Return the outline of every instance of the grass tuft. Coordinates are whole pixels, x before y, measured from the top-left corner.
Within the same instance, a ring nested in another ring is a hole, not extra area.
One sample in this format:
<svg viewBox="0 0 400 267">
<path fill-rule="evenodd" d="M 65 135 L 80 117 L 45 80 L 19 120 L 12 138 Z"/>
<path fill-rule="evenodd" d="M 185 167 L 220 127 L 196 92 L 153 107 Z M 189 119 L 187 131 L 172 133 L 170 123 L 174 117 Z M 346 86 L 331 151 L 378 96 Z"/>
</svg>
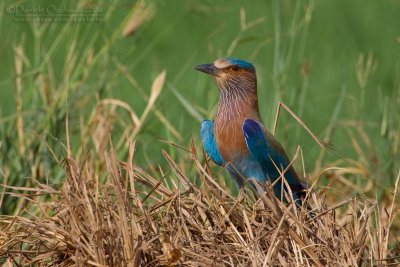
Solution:
<svg viewBox="0 0 400 267">
<path fill-rule="evenodd" d="M 384 266 L 399 264 L 398 249 L 392 247 L 391 226 L 398 208 L 394 199 L 387 206 L 366 200 L 351 198 L 329 208 L 323 193 L 310 192 L 309 203 L 316 215 L 312 220 L 305 210 L 296 210 L 293 205 L 285 206 L 271 196 L 272 192 L 268 190 L 259 200 L 247 189 L 234 196 L 216 182 L 206 162 L 201 162 L 193 142 L 185 152 L 190 153 L 192 165 L 196 170 L 195 177 L 188 177 L 183 169 L 165 152 L 162 152 L 170 167 L 160 178 L 152 176 L 134 163 L 135 143 L 129 143 L 126 160 L 118 160 L 116 152 L 112 146 L 104 150 L 104 160 L 100 161 L 93 157 L 82 157 L 78 160 L 73 157 L 68 144 L 67 157 L 63 163 L 66 180 L 62 188 L 58 190 L 43 184 L 30 188 L 9 188 L 15 197 L 24 198 L 25 202 L 16 216 L 0 216 L 0 258 L 6 258 L 6 266 L 16 265 L 59 266 L 172 266 L 176 265 L 193 266 L 269 266 L 273 265 L 290 266 Z M 342 176 L 343 168 L 331 168 L 331 176 Z M 47 195 L 46 200 L 37 201 L 38 195 Z M 400 173 L 397 177 L 394 195 L 396 195 Z M 99 177 L 105 176 L 104 182 L 100 182 Z M 194 181 L 201 180 L 198 187 Z"/>
</svg>

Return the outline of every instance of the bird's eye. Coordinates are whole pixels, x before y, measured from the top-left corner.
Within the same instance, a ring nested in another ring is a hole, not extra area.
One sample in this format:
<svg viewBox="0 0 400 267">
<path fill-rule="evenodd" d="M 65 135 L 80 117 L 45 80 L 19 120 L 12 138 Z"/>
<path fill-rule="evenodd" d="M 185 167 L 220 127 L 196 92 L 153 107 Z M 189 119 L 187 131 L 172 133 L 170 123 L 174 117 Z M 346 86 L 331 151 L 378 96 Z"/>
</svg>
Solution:
<svg viewBox="0 0 400 267">
<path fill-rule="evenodd" d="M 232 69 L 230 70 L 237 71 L 240 69 L 238 66 L 234 65 L 230 68 Z"/>
</svg>

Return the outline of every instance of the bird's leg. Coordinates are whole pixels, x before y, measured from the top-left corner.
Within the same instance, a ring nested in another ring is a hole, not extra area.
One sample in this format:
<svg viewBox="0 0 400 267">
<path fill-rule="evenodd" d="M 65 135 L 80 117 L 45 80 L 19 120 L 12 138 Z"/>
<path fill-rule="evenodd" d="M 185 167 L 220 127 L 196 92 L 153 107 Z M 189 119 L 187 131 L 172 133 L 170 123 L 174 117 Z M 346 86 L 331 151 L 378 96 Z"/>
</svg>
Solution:
<svg viewBox="0 0 400 267">
<path fill-rule="evenodd" d="M 305 124 L 290 108 L 283 103 L 284 102 L 279 101 L 276 112 L 275 117 L 274 125 L 272 133 L 275 135 L 275 133 L 279 117 L 280 110 L 282 106 L 299 124 L 311 135 L 311 136 L 317 143 L 321 148 L 325 150 L 326 149 L 328 148 L 328 144 L 325 142 L 318 139 L 318 138 Z"/>
</svg>

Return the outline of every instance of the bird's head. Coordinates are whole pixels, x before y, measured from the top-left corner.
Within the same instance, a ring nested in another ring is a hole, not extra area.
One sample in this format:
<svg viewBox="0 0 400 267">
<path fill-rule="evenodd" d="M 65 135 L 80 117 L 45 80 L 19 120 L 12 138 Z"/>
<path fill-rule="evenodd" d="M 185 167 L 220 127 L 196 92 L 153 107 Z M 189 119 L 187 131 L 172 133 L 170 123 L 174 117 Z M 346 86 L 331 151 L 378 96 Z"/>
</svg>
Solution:
<svg viewBox="0 0 400 267">
<path fill-rule="evenodd" d="M 250 63 L 246 61 L 240 59 L 232 58 L 221 58 L 209 64 L 202 64 L 195 67 L 195 69 L 213 76 L 219 88 L 223 92 L 228 92 L 234 90 L 242 90 L 250 92 L 256 92 L 256 74 L 254 66 Z"/>
</svg>

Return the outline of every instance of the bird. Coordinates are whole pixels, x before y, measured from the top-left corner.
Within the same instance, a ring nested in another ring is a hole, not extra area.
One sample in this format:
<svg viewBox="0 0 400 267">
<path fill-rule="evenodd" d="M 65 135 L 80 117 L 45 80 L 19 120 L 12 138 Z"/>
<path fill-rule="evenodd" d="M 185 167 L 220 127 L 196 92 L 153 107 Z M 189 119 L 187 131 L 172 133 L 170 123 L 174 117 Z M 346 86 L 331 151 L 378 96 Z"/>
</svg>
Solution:
<svg viewBox="0 0 400 267">
<path fill-rule="evenodd" d="M 305 195 L 306 186 L 302 183 L 292 165 L 284 149 L 271 132 L 263 125 L 260 114 L 258 102 L 256 69 L 251 63 L 241 59 L 233 58 L 220 58 L 211 63 L 198 65 L 194 69 L 203 72 L 212 76 L 219 90 L 219 97 L 216 114 L 214 120 L 205 120 L 201 123 L 200 132 L 204 150 L 211 160 L 218 165 L 226 168 L 230 176 L 240 188 L 247 182 L 255 188 L 258 193 L 262 194 L 266 183 L 272 185 L 275 196 L 280 200 L 287 203 L 284 192 L 290 192 L 297 206 L 301 206 Z M 282 183 L 282 179 L 286 179 L 286 183 Z M 284 184 L 290 187 L 289 191 Z"/>
</svg>

